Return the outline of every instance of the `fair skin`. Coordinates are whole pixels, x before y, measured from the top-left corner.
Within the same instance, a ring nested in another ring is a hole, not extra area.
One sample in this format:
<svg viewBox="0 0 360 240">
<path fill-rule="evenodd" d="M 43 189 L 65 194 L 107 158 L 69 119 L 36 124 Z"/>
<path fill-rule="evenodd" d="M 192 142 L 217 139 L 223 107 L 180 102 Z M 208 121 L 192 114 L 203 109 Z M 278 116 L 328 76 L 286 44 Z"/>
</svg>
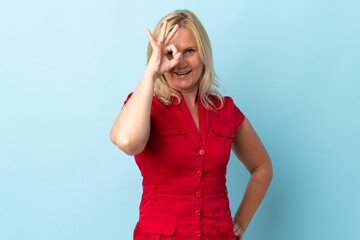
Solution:
<svg viewBox="0 0 360 240">
<path fill-rule="evenodd" d="M 199 84 L 199 79 L 204 67 L 199 54 L 196 41 L 191 31 L 187 29 L 183 28 L 179 28 L 169 43 L 174 46 L 174 50 L 173 54 L 177 54 L 177 51 L 181 53 L 181 57 L 179 63 L 173 68 L 169 71 L 164 73 L 166 79 L 170 87 L 174 88 L 182 92 L 185 102 L 186 102 L 198 130 L 199 132 L 199 123 L 197 101 L 196 95 L 198 90 Z M 182 73 L 188 73 L 185 75 L 178 75 Z"/>
<path fill-rule="evenodd" d="M 200 58 L 195 38 L 189 29 L 179 28 L 177 24 L 169 34 L 165 37 L 165 30 L 167 26 L 167 22 L 165 20 L 158 41 L 154 40 L 149 29 L 146 29 L 150 43 L 153 49 L 148 65 L 138 86 L 131 97 L 123 108 L 116 120 L 111 130 L 110 135 L 111 141 L 123 151 L 129 155 L 135 155 L 143 151 L 148 140 L 150 132 L 150 115 L 154 84 L 155 80 L 159 75 L 164 74 L 167 81 L 170 86 L 182 92 L 185 101 L 190 111 L 196 125 L 199 131 L 199 121 L 196 95 L 199 87 L 199 78 L 204 67 Z M 270 158 L 264 146 L 247 118 L 243 122 L 237 130 L 232 143 L 232 149 L 236 156 L 247 168 L 251 175 L 242 200 L 238 209 L 233 218 L 234 230 L 236 237 L 240 240 L 256 210 L 260 204 L 266 193 L 272 179 L 272 166 Z"/>
<path fill-rule="evenodd" d="M 244 165 L 251 175 L 242 200 L 233 218 L 235 235 L 240 234 L 238 239 L 242 240 L 242 235 L 245 231 L 256 210 L 260 204 L 265 195 L 273 177 L 273 172 L 271 160 L 264 146 L 247 118 L 246 117 L 237 130 L 231 146 L 233 151 L 237 157 Z M 239 229 L 235 231 L 236 227 Z"/>
</svg>

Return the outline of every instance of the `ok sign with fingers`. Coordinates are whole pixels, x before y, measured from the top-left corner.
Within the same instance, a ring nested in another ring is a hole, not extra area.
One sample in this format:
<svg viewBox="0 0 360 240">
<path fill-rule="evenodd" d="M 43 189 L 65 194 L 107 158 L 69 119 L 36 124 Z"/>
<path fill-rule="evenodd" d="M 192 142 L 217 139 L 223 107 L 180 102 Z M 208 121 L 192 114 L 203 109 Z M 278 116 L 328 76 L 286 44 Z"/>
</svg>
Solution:
<svg viewBox="0 0 360 240">
<path fill-rule="evenodd" d="M 169 45 L 168 44 L 178 29 L 180 27 L 176 24 L 175 26 L 169 34 L 165 36 L 166 29 L 168 24 L 166 20 L 164 20 L 162 28 L 161 33 L 156 43 L 149 29 L 147 27 L 146 29 L 148 36 L 152 49 L 152 54 L 149 60 L 147 68 L 154 73 L 158 75 L 162 75 L 163 73 L 168 71 L 176 65 L 180 61 L 181 53 L 177 51 L 176 47 L 173 44 Z"/>
</svg>

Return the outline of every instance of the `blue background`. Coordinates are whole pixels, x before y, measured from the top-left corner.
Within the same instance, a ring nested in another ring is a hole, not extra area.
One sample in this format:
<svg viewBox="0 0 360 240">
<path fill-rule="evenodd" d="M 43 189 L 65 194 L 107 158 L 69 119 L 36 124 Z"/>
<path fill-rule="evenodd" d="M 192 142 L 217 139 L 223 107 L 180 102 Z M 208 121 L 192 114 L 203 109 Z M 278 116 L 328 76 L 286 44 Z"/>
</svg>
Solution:
<svg viewBox="0 0 360 240">
<path fill-rule="evenodd" d="M 146 66 L 146 50 L 148 41 L 145 28 L 153 30 L 157 22 L 166 14 L 176 9 L 189 9 L 197 15 L 207 30 L 212 43 L 216 70 L 226 90 L 223 94 L 231 96 L 253 125 L 272 158 L 274 175 L 270 188 L 248 227 L 243 239 L 291 240 L 310 239 L 360 239 L 359 224 L 360 209 L 359 140 L 360 21 L 358 1 L 304 0 L 284 1 L 181 1 L 174 3 L 167 1 L 47 1 L 25 1 L 13 0 L 0 3 L 0 102 L 1 106 L 0 191 L 0 239 L 69 240 L 76 239 L 99 240 L 131 239 L 137 219 L 141 193 L 141 176 L 133 158 L 124 154 L 110 141 L 109 133 L 128 93 L 134 91 Z M 239 205 L 250 175 L 232 153 L 227 175 L 231 209 L 234 213 Z"/>
</svg>

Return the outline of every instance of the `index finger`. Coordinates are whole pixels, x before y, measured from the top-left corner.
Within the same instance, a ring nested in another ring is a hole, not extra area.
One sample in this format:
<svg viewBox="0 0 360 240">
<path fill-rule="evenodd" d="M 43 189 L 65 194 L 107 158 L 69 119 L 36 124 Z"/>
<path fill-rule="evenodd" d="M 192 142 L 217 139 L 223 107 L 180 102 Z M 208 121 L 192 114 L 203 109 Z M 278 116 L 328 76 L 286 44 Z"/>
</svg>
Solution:
<svg viewBox="0 0 360 240">
<path fill-rule="evenodd" d="M 162 28 L 160 36 L 158 40 L 158 41 L 163 42 L 165 37 L 165 34 L 167 26 L 167 20 L 164 20 L 162 26 Z"/>
<path fill-rule="evenodd" d="M 165 41 L 164 40 L 165 45 L 170 41 L 176 32 L 178 30 L 179 26 L 177 23 L 168 35 L 167 34 Z"/>
<path fill-rule="evenodd" d="M 156 43 L 151 34 L 150 30 L 147 28 L 146 29 L 147 33 L 150 43 L 154 49 L 155 45 L 156 47 Z"/>
</svg>

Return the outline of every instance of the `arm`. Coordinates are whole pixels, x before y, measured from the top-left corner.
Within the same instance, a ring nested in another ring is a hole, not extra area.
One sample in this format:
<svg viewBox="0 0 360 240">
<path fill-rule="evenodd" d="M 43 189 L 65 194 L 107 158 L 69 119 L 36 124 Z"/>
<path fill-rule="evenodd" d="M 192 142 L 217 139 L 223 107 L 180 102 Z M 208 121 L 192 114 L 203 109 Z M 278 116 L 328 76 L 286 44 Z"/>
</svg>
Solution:
<svg viewBox="0 0 360 240">
<path fill-rule="evenodd" d="M 177 31 L 178 25 L 175 26 L 167 36 L 165 36 L 167 21 L 165 20 L 163 24 L 160 36 L 157 42 L 154 39 L 149 29 L 146 29 L 152 49 L 152 53 L 148 63 L 148 65 L 138 86 L 122 109 L 115 122 L 110 132 L 110 140 L 128 155 L 135 155 L 143 151 L 149 138 L 151 128 L 150 121 L 151 108 L 154 90 L 154 82 L 157 77 L 175 66 L 180 61 L 180 54 L 173 44 L 168 45 L 168 43 Z M 173 58 L 168 58 L 167 56 L 169 52 L 173 52 Z"/>
<path fill-rule="evenodd" d="M 242 200 L 240 205 L 233 218 L 233 223 L 240 226 L 242 234 L 246 229 L 259 205 L 264 197 L 268 189 L 272 179 L 273 173 L 271 160 L 264 146 L 250 123 L 246 117 L 237 130 L 232 145 L 232 149 L 237 157 L 245 166 L 251 175 Z"/>
<path fill-rule="evenodd" d="M 148 70 L 144 70 L 143 76 L 138 86 L 125 105 L 116 119 L 110 133 L 110 137 L 111 141 L 128 155 L 134 155 L 140 153 L 145 147 L 150 134 L 150 117 L 153 94 L 154 84 L 157 75 Z"/>
</svg>

